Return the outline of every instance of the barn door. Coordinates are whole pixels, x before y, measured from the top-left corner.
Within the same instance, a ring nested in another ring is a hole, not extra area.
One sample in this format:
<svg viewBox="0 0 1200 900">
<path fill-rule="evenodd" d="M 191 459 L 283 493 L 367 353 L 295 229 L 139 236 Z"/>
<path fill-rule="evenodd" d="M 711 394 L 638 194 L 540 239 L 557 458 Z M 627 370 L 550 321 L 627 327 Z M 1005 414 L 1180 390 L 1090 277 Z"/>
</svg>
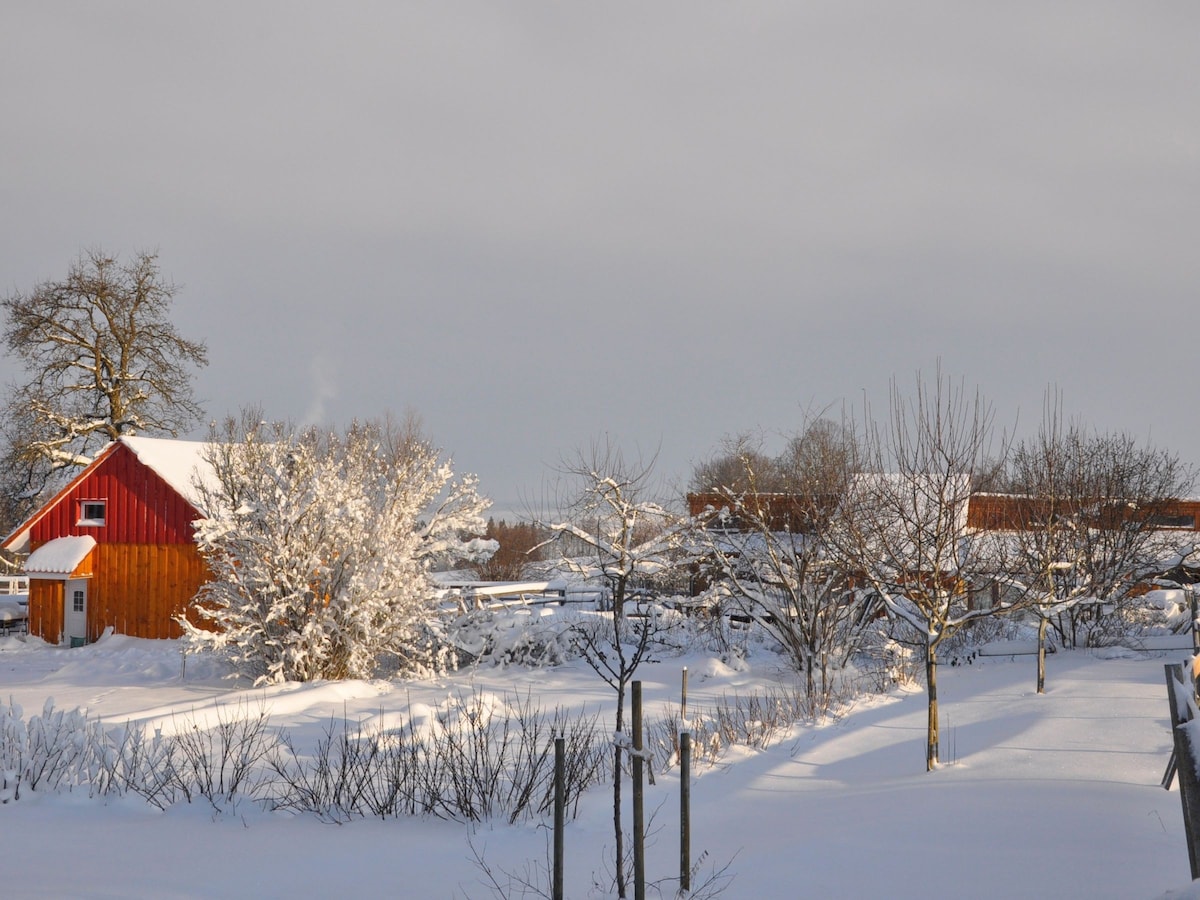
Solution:
<svg viewBox="0 0 1200 900">
<path fill-rule="evenodd" d="M 65 582 L 64 597 L 64 643 L 72 647 L 83 646 L 87 641 L 87 579 L 70 579 Z"/>
</svg>

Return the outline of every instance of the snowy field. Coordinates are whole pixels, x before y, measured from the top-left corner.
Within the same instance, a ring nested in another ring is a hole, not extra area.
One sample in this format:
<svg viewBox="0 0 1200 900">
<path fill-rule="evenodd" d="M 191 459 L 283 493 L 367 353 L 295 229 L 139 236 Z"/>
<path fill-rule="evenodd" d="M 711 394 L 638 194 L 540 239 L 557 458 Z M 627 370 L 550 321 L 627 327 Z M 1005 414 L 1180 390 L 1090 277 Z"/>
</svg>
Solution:
<svg viewBox="0 0 1200 900">
<path fill-rule="evenodd" d="M 1048 658 L 1048 694 L 1035 696 L 1033 658 L 991 657 L 973 665 L 941 668 L 943 767 L 924 773 L 924 695 L 917 687 L 859 701 L 848 714 L 820 726 L 798 726 L 768 751 L 733 750 L 717 765 L 694 773 L 692 851 L 709 853 L 701 873 L 728 865 L 727 898 L 1192 898 L 1178 793 L 1158 786 L 1171 749 L 1162 664 L 1183 659 L 1184 653 L 1112 652 L 1061 652 Z M 0 897 L 134 898 L 385 896 L 407 898 L 494 898 L 472 856 L 481 855 L 496 873 L 527 873 L 546 864 L 549 831 L 537 824 L 468 826 L 439 820 L 361 820 L 334 826 L 307 816 L 266 812 L 247 802 L 234 814 L 215 817 L 209 806 L 180 805 L 159 813 L 133 797 L 104 802 L 70 794 L 27 796 L 0 809 Z M 64 650 L 8 636 L 0 639 L 0 691 L 30 717 L 52 696 L 57 708 L 83 707 L 107 724 L 157 723 L 168 731 L 184 715 L 201 719 L 220 704 L 265 703 L 273 725 L 287 727 L 298 743 L 317 740 L 330 717 L 418 716 L 473 691 L 530 694 L 542 705 L 611 709 L 611 691 L 582 663 L 549 670 L 485 669 L 430 681 L 289 684 L 254 690 L 223 680 L 215 665 L 192 657 L 182 681 L 177 643 L 111 637 L 87 648 Z M 705 708 L 724 693 L 751 692 L 786 678 L 767 656 L 735 669 L 699 655 L 646 665 L 641 670 L 648 716 L 678 697 L 682 666 L 689 666 L 689 709 Z M 611 811 L 608 785 L 592 789 L 566 833 L 568 897 L 610 897 Z M 647 789 L 647 811 L 657 810 L 646 869 L 671 897 L 677 868 L 678 769 L 670 769 Z"/>
</svg>

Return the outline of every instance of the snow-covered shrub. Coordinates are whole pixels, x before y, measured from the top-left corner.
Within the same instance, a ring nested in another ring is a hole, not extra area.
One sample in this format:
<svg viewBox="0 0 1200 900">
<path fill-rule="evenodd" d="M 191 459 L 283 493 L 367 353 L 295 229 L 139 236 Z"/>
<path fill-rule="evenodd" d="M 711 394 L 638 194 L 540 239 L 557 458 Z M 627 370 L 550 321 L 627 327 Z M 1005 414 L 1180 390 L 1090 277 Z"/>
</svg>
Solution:
<svg viewBox="0 0 1200 900">
<path fill-rule="evenodd" d="M 148 738 L 142 725 L 130 724 L 125 728 L 119 741 L 109 750 L 106 765 L 109 790 L 121 794 L 131 793 L 141 797 L 152 806 L 164 810 L 176 803 L 184 793 L 181 786 L 180 757 L 178 745 L 172 737 L 164 737 L 159 730 Z"/>
<path fill-rule="evenodd" d="M 855 696 L 849 682 L 839 682 L 841 689 L 822 698 L 797 685 L 774 689 L 759 693 L 723 695 L 713 708 L 689 709 L 687 720 L 683 720 L 678 707 L 666 703 L 663 715 L 648 724 L 646 746 L 652 748 L 664 766 L 677 765 L 680 752 L 680 734 L 686 730 L 692 734 L 692 760 L 696 764 L 714 765 L 729 747 L 735 745 L 764 749 L 779 740 L 797 724 L 817 722 L 848 704 Z"/>
<path fill-rule="evenodd" d="M 258 682 L 372 677 L 384 660 L 403 673 L 452 667 L 455 658 L 436 623 L 439 613 L 428 572 L 434 560 L 477 559 L 493 551 L 495 543 L 470 537 L 484 532 L 487 501 L 478 495 L 473 475 L 455 481 L 451 467 L 415 430 L 401 433 L 383 424 L 354 425 L 343 435 L 313 431 L 297 435 L 284 426 L 229 425 L 226 441 L 213 441 L 208 452 L 217 483 L 200 487 L 208 517 L 197 523 L 197 541 L 214 577 L 199 592 L 190 610 L 195 622 L 180 618 L 189 646 L 220 651 Z"/>
<path fill-rule="evenodd" d="M 27 731 L 23 720 L 21 707 L 11 704 L 0 704 L 0 803 L 7 803 L 20 798 L 20 778 L 24 765 L 28 744 Z"/>
<path fill-rule="evenodd" d="M 902 643 L 891 638 L 885 638 L 866 648 L 855 660 L 857 670 L 862 677 L 861 688 L 865 693 L 886 693 L 898 686 L 917 684 L 924 666 L 923 654 L 910 644 Z"/>
<path fill-rule="evenodd" d="M 512 664 L 534 667 L 561 665 L 571 657 L 570 629 L 574 616 L 568 613 L 552 613 L 542 615 L 536 607 L 502 607 L 494 609 L 474 610 L 458 616 L 445 626 L 445 636 L 465 660 L 482 663 L 493 663 L 502 666 Z"/>
<path fill-rule="evenodd" d="M 219 813 L 231 812 L 243 798 L 340 822 L 351 818 L 429 815 L 463 822 L 499 818 L 511 823 L 549 814 L 554 798 L 554 739 L 561 736 L 566 742 L 565 797 L 574 812 L 584 791 L 604 779 L 609 737 L 599 726 L 596 715 L 538 709 L 528 697 L 508 700 L 477 694 L 454 700 L 423 725 L 411 720 L 398 728 L 385 728 L 381 714 L 377 724 L 330 723 L 313 754 L 300 753 L 287 733 L 277 735 L 270 729 L 265 708 L 219 709 L 210 728 L 194 717 L 175 720 L 168 734 L 132 723 L 114 738 L 81 710 L 57 711 L 49 699 L 41 715 L 25 720 L 19 706 L 0 704 L 0 804 L 12 802 L 33 791 L 51 793 L 81 788 L 94 797 L 133 794 L 162 811 L 177 803 L 206 801 Z"/>
<path fill-rule="evenodd" d="M 172 743 L 175 749 L 170 770 L 174 772 L 178 789 L 189 802 L 201 798 L 208 801 L 217 812 L 232 811 L 243 796 L 255 798 L 266 788 L 262 764 L 275 742 L 267 729 L 267 709 L 260 706 L 257 711 L 240 706 L 231 711 L 218 708 L 216 725 L 202 729 L 196 721 L 183 720 L 182 727 L 177 723 Z"/>
<path fill-rule="evenodd" d="M 341 822 L 357 817 L 387 817 L 427 815 L 458 821 L 478 821 L 500 817 L 510 824 L 550 812 L 553 801 L 553 740 L 561 735 L 566 741 L 565 799 L 570 808 L 575 809 L 583 792 L 603 778 L 607 744 L 602 742 L 595 716 L 573 716 L 559 709 L 548 713 L 519 698 L 497 710 L 494 700 L 476 694 L 457 703 L 423 730 L 411 720 L 396 728 L 386 728 L 381 717 L 375 725 L 330 722 L 313 755 L 301 755 L 287 737 L 269 759 L 277 784 L 276 808 L 314 813 L 324 820 Z"/>
<path fill-rule="evenodd" d="M 1180 633 L 1191 630 L 1192 624 L 1191 605 L 1189 591 L 1176 588 L 1149 591 L 1143 598 L 1142 607 L 1151 627 L 1163 629 L 1170 633 Z"/>
<path fill-rule="evenodd" d="M 40 791 L 49 793 L 81 786 L 94 790 L 104 786 L 102 761 L 106 758 L 107 739 L 99 723 L 88 720 L 85 713 L 78 709 L 67 711 L 55 709 L 53 698 L 47 698 L 41 715 L 31 717 L 26 723 L 20 705 L 0 705 L 0 804 L 18 800 L 24 791 Z"/>
<path fill-rule="evenodd" d="M 1140 595 L 1127 597 L 1122 603 L 1109 605 L 1088 629 L 1086 647 L 1109 646 L 1147 635 L 1159 635 L 1189 632 L 1191 627 L 1191 605 L 1188 591 L 1177 588 L 1152 590 Z"/>
</svg>

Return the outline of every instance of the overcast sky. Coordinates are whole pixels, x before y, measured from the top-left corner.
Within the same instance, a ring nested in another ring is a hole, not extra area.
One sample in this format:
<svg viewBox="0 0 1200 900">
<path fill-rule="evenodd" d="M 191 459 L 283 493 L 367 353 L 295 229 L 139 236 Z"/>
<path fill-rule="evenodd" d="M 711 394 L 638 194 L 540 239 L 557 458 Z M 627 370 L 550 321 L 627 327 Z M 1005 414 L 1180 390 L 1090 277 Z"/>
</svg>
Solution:
<svg viewBox="0 0 1200 900">
<path fill-rule="evenodd" d="M 604 434 L 629 452 L 658 453 L 660 475 L 681 480 L 731 432 L 791 432 L 813 408 L 885 398 L 889 382 L 941 367 L 993 401 L 1000 421 L 1036 422 L 1048 383 L 1063 390 L 1067 411 L 1102 430 L 1127 430 L 1200 463 L 1200 79 L 1198 3 L 1019 2 L 535 3 L 5 2 L 0 18 L 0 294 L 61 277 L 84 247 L 125 255 L 150 248 L 179 288 L 173 317 L 185 336 L 207 340 L 212 363 L 196 377 L 197 393 L 214 419 L 257 403 L 273 418 L 332 424 L 414 409 L 461 469 L 476 472 L 500 511 L 520 509 L 560 457 Z"/>
</svg>

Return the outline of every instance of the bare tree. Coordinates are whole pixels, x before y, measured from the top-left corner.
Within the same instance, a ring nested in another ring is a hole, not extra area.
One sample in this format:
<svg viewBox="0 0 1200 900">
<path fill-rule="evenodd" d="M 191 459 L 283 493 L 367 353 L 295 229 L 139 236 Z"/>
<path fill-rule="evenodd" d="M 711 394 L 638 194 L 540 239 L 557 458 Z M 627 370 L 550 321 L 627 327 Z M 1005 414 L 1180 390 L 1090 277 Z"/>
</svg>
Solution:
<svg viewBox="0 0 1200 900">
<path fill-rule="evenodd" d="M 534 565 L 543 560 L 545 539 L 543 532 L 534 524 L 529 522 L 517 522 L 510 525 L 504 520 L 489 518 L 485 537 L 496 542 L 499 548 L 489 559 L 475 564 L 473 568 L 480 579 L 488 581 L 520 581 L 526 579 Z"/>
<path fill-rule="evenodd" d="M 4 464 L 6 486 L 27 498 L 35 498 L 60 471 L 87 464 L 99 448 L 123 434 L 140 433 L 178 435 L 200 420 L 201 410 L 192 395 L 192 369 L 207 364 L 206 344 L 183 338 L 168 318 L 176 287 L 161 274 L 156 253 L 140 253 L 127 263 L 94 249 L 73 262 L 65 279 L 42 283 L 29 293 L 18 292 L 0 301 L 6 313 L 5 346 L 24 365 L 24 381 L 10 388 L 5 423 L 8 446 Z"/>
<path fill-rule="evenodd" d="M 1007 528 L 1006 565 L 1025 594 L 1025 604 L 1038 617 L 1037 692 L 1044 693 L 1046 635 L 1052 623 L 1065 646 L 1078 643 L 1081 629 L 1094 622 L 1103 604 L 1120 604 L 1137 581 L 1171 550 L 1169 533 L 1162 529 L 1170 506 L 1191 486 L 1191 475 L 1174 454 L 1138 443 L 1127 434 L 1096 434 L 1077 424 L 1064 423 L 1060 396 L 1048 394 L 1041 426 L 1037 435 L 1017 445 L 1012 456 L 1009 487 Z"/>
<path fill-rule="evenodd" d="M 924 643 L 928 708 L 926 755 L 927 771 L 937 766 L 939 747 L 937 673 L 938 647 L 952 633 L 994 610 L 966 602 L 973 579 L 991 569 L 983 534 L 971 534 L 967 528 L 967 512 L 973 477 L 991 457 L 994 414 L 978 393 L 970 394 L 938 371 L 931 384 L 918 375 L 915 394 L 907 398 L 893 381 L 886 425 L 869 425 L 865 441 L 865 471 L 856 478 L 846 496 L 847 507 L 831 537 L 857 576 L 875 591 L 892 616 L 911 627 Z"/>
<path fill-rule="evenodd" d="M 692 497 L 708 504 L 694 533 L 700 556 L 713 571 L 715 594 L 728 597 L 734 608 L 754 619 L 783 646 L 796 670 L 804 674 L 806 694 L 815 709 L 826 709 L 830 695 L 831 668 L 843 664 L 860 646 L 870 609 L 829 539 L 846 507 L 843 503 L 858 470 L 858 445 L 852 427 L 818 418 L 792 439 L 782 457 L 768 461 L 776 476 L 770 486 L 778 491 L 759 490 L 758 456 L 735 444 L 726 452 L 729 458 L 739 454 L 743 472 L 730 482 L 735 485 Z"/>
<path fill-rule="evenodd" d="M 615 730 L 617 737 L 613 746 L 613 810 L 615 874 L 618 896 L 625 898 L 627 886 L 621 804 L 623 758 L 629 741 L 625 734 L 625 704 L 628 690 L 638 668 L 653 649 L 660 624 L 652 610 L 636 618 L 626 614 L 626 604 L 635 588 L 668 570 L 683 533 L 683 522 L 656 500 L 652 463 L 627 463 L 620 450 L 607 443 L 597 444 L 561 466 L 564 479 L 557 493 L 559 520 L 548 526 L 567 542 L 562 565 L 585 577 L 602 579 L 611 600 L 606 615 L 593 626 L 582 624 L 574 632 L 575 645 L 592 668 L 612 687 L 616 694 Z"/>
<path fill-rule="evenodd" d="M 746 477 L 749 470 L 754 473 L 754 490 L 758 492 L 773 492 L 780 488 L 778 461 L 761 450 L 761 440 L 748 433 L 743 433 L 727 440 L 719 451 L 694 466 L 689 485 L 690 493 L 722 492 L 731 493 L 743 493 L 752 489 Z"/>
</svg>

